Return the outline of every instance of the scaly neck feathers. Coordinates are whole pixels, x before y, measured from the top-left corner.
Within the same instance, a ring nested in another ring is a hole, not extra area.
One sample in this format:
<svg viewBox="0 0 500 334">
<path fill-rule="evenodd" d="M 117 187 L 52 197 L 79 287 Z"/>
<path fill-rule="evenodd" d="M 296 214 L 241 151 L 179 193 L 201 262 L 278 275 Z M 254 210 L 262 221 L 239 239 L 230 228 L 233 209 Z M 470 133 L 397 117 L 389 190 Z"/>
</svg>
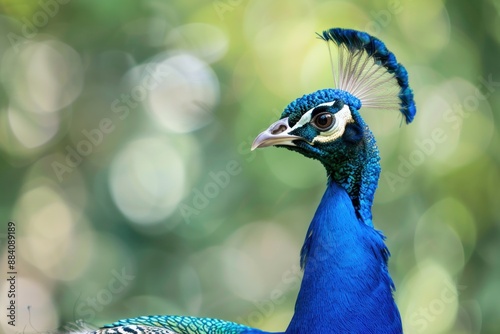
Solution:
<svg viewBox="0 0 500 334">
<path fill-rule="evenodd" d="M 294 316 L 286 333 L 402 333 L 400 316 L 392 295 L 394 286 L 387 269 L 387 263 L 389 252 L 384 243 L 384 236 L 373 228 L 371 220 L 371 207 L 380 171 L 378 151 L 372 135 L 356 112 L 352 115 L 363 127 L 363 138 L 359 145 L 331 159 L 332 165 L 323 162 L 330 176 L 327 188 L 308 230 L 301 256 L 301 263 L 304 269 L 304 276 L 296 304 Z M 349 159 L 349 153 L 356 154 L 356 161 Z M 340 161 L 344 161 L 342 168 L 338 167 Z"/>
</svg>

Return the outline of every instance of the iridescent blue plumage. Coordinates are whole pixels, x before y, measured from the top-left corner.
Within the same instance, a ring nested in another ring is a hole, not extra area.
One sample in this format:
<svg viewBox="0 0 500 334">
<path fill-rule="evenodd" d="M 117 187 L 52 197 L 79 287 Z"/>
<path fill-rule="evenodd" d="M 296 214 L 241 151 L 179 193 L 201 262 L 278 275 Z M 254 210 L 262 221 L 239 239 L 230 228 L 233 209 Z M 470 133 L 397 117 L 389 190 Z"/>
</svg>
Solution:
<svg viewBox="0 0 500 334">
<path fill-rule="evenodd" d="M 393 284 L 387 270 L 388 251 L 383 241 L 383 236 L 370 226 L 360 222 L 348 195 L 344 188 L 330 179 L 325 193 L 308 230 L 307 240 L 304 246 L 307 250 L 303 279 L 297 300 L 294 315 L 286 333 L 373 333 L 396 334 L 402 333 L 400 317 L 392 296 Z"/>
<path fill-rule="evenodd" d="M 305 95 L 293 101 L 286 107 L 281 115 L 281 118 L 289 117 L 290 123 L 295 123 L 307 110 L 311 109 L 320 104 L 325 102 L 337 100 L 342 100 L 346 104 L 358 111 L 361 107 L 361 103 L 358 98 L 345 91 L 332 89 L 322 89 L 310 94 Z"/>
<path fill-rule="evenodd" d="M 157 334 L 183 333 L 198 334 L 239 334 L 264 333 L 258 330 L 255 330 L 246 326 L 227 321 L 217 319 L 182 316 L 143 316 L 135 318 L 124 319 L 106 326 L 102 329 L 102 333 L 111 334 L 113 329 L 118 330 L 123 328 L 127 330 L 131 326 L 138 326 L 143 330 L 150 330 L 157 329 Z"/>
<path fill-rule="evenodd" d="M 284 109 L 281 118 L 255 139 L 252 148 L 271 146 L 286 147 L 307 157 L 319 160 L 326 169 L 328 180 L 325 193 L 309 227 L 301 253 L 301 263 L 304 273 L 292 320 L 284 333 L 294 334 L 311 333 L 370 333 L 399 334 L 403 331 L 400 316 L 392 295 L 394 285 L 387 268 L 389 252 L 384 243 L 385 236 L 373 228 L 371 208 L 380 173 L 379 154 L 373 135 L 359 113 L 368 108 L 399 110 L 408 124 L 413 120 L 416 110 L 412 92 L 408 85 L 408 75 L 406 70 L 380 40 L 365 33 L 346 29 L 335 28 L 324 32 L 321 37 L 339 51 L 331 59 L 335 88 L 327 88 L 303 96 L 293 101 Z M 99 330 L 96 334 L 134 333 L 155 334 L 235 334 L 268 333 L 234 323 L 215 319 L 172 316 L 151 316 L 122 320 Z"/>
</svg>

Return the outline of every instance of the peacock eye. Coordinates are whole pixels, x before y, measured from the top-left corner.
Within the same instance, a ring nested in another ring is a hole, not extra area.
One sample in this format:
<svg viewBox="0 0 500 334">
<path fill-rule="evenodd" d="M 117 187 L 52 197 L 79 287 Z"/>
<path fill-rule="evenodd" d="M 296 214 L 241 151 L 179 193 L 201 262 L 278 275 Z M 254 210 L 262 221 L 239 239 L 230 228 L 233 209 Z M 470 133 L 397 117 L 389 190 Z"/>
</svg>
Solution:
<svg viewBox="0 0 500 334">
<path fill-rule="evenodd" d="M 311 121 L 312 125 L 316 127 L 318 130 L 322 131 L 326 131 L 331 129 L 335 123 L 335 116 L 329 112 L 322 112 L 324 113 L 320 113 L 313 117 Z"/>
</svg>

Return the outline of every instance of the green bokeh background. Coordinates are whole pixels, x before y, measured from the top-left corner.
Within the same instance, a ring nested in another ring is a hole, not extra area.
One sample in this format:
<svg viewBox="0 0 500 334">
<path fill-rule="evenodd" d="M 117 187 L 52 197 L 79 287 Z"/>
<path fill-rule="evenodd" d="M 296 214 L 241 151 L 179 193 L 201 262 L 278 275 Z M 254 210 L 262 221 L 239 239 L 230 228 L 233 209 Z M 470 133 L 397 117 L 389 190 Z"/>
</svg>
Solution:
<svg viewBox="0 0 500 334">
<path fill-rule="evenodd" d="M 17 225 L 17 328 L 8 327 L 4 314 L 0 318 L 2 332 L 42 332 L 61 328 L 94 327 L 126 317 L 153 314 L 181 314 L 222 318 L 269 330 L 284 330 L 291 318 L 300 278 L 298 255 L 305 232 L 326 184 L 321 165 L 285 150 L 273 148 L 249 152 L 252 139 L 278 117 L 283 107 L 298 96 L 333 85 L 327 47 L 314 33 L 336 26 L 360 29 L 380 37 L 408 69 L 418 108 L 414 124 L 401 126 L 401 117 L 393 112 L 369 111 L 362 113 L 378 140 L 383 170 L 373 210 L 375 225 L 385 232 L 392 255 L 390 269 L 397 288 L 395 296 L 403 318 L 406 333 L 500 333 L 498 318 L 500 286 L 499 245 L 500 195 L 498 111 L 500 104 L 500 4 L 497 0 L 458 1 L 305 1 L 273 2 L 260 0 L 180 1 L 35 1 L 1 0 L 0 5 L 0 178 L 1 245 L 4 250 L 9 219 Z M 4 278 L 0 283 L 2 310 L 7 303 L 7 286 Z M 3 274 L 7 271 L 7 255 L 4 251 L 0 262 Z M 73 150 L 84 152 L 77 159 Z"/>
</svg>

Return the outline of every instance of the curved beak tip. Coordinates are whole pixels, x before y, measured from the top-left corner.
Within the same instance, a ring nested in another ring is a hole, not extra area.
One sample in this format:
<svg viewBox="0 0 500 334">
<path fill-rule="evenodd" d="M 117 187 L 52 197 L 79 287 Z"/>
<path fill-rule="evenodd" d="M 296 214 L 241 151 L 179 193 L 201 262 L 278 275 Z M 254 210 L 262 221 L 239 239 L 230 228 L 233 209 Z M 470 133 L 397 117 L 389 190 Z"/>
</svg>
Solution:
<svg viewBox="0 0 500 334">
<path fill-rule="evenodd" d="M 268 143 L 269 139 L 268 131 L 266 130 L 258 135 L 254 140 L 251 146 L 251 151 L 255 150 L 256 148 L 269 146 L 270 145 L 265 145 Z"/>
<path fill-rule="evenodd" d="M 294 146 L 292 140 L 299 140 L 304 138 L 294 135 L 290 135 L 289 133 L 291 129 L 288 124 L 288 118 L 284 118 L 272 124 L 269 128 L 262 132 L 256 137 L 251 146 L 251 152 L 257 148 L 273 146 L 278 145 L 285 145 Z M 282 130 L 278 132 L 276 130 L 279 128 Z"/>
</svg>

